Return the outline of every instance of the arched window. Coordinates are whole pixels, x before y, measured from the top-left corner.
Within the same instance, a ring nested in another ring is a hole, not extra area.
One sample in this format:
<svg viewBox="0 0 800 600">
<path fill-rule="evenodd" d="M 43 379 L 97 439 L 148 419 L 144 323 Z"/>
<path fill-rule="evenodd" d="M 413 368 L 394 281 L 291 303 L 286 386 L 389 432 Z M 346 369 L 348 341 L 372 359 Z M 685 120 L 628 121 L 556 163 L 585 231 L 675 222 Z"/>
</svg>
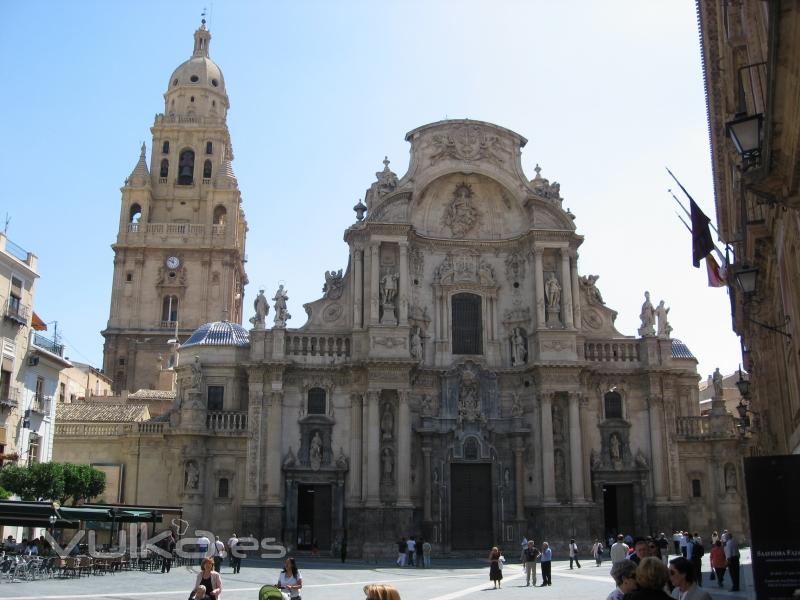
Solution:
<svg viewBox="0 0 800 600">
<path fill-rule="evenodd" d="M 467 460 L 477 460 L 479 457 L 479 444 L 477 440 L 473 437 L 469 437 L 464 443 L 463 449 L 464 451 L 464 458 Z"/>
<path fill-rule="evenodd" d="M 137 223 L 140 221 L 142 212 L 140 205 L 135 203 L 130 207 L 129 218 L 129 223 Z"/>
<path fill-rule="evenodd" d="M 224 477 L 219 479 L 218 486 L 218 498 L 229 498 L 229 479 Z"/>
<path fill-rule="evenodd" d="M 209 155 L 213 154 L 213 145 L 211 141 L 208 141 L 206 145 L 206 154 Z"/>
<path fill-rule="evenodd" d="M 452 314 L 453 354 L 482 354 L 482 323 L 481 296 L 469 293 L 461 293 L 452 296 Z"/>
<path fill-rule="evenodd" d="M 176 322 L 178 319 L 178 297 L 174 295 L 168 295 L 163 298 L 162 313 L 162 322 Z"/>
<path fill-rule="evenodd" d="M 215 206 L 213 217 L 213 223 L 219 225 L 224 225 L 226 220 L 226 214 L 227 212 L 225 207 L 221 205 Z"/>
<path fill-rule="evenodd" d="M 162 145 L 162 152 L 163 154 L 167 154 L 169 153 L 170 145 L 169 141 L 164 141 Z"/>
<path fill-rule="evenodd" d="M 192 185 L 193 181 L 194 161 L 194 152 L 191 150 L 185 150 L 180 153 L 179 165 L 178 184 L 183 185 Z"/>
<path fill-rule="evenodd" d="M 211 177 L 212 171 L 212 165 L 211 160 L 205 160 L 204 164 L 203 173 L 203 178 L 207 179 Z"/>
<path fill-rule="evenodd" d="M 168 177 L 169 171 L 169 163 L 168 159 L 164 158 L 166 159 L 162 159 L 160 166 L 160 172 L 159 176 L 163 178 L 164 178 Z"/>
<path fill-rule="evenodd" d="M 605 394 L 604 399 L 605 419 L 623 419 L 622 399 L 621 395 L 615 391 L 610 391 Z"/>
<path fill-rule="evenodd" d="M 326 414 L 326 393 L 324 389 L 316 387 L 308 390 L 307 407 L 307 414 Z"/>
</svg>

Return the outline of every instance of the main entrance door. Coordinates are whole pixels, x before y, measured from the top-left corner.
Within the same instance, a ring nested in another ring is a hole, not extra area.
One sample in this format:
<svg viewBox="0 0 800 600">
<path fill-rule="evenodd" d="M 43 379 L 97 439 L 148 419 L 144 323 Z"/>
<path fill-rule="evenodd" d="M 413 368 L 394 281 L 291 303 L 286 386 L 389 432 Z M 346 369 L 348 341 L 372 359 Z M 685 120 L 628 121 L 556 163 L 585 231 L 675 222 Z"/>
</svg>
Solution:
<svg viewBox="0 0 800 600">
<path fill-rule="evenodd" d="M 492 505 L 491 464 L 451 464 L 451 473 L 452 490 L 451 499 L 451 544 L 453 549 L 482 549 L 491 548 L 494 541 L 492 521 Z"/>
<path fill-rule="evenodd" d="M 606 537 L 615 536 L 620 533 L 627 534 L 635 534 L 634 526 L 633 485 L 618 485 L 604 484 L 603 489 L 604 515 Z"/>
<path fill-rule="evenodd" d="M 315 542 L 319 549 L 329 549 L 331 545 L 331 520 L 332 510 L 331 485 L 304 485 L 298 485 L 297 522 L 297 545 L 299 549 L 310 549 Z"/>
</svg>

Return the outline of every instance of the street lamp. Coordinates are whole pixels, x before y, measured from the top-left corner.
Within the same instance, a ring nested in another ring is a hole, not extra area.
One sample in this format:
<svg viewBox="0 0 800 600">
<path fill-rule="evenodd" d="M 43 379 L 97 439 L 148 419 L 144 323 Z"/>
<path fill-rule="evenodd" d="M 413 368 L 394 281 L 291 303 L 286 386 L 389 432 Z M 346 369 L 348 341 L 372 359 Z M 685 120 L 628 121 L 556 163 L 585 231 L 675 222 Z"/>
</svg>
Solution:
<svg viewBox="0 0 800 600">
<path fill-rule="evenodd" d="M 728 122 L 726 126 L 728 135 L 731 139 L 736 149 L 743 159 L 743 166 L 746 169 L 754 163 L 757 163 L 761 154 L 761 131 L 763 120 L 763 114 L 748 115 L 745 113 L 737 113 L 733 121 Z"/>
<path fill-rule="evenodd" d="M 735 272 L 735 278 L 739 287 L 744 294 L 748 295 L 754 293 L 756 289 L 757 277 L 759 268 L 749 267 L 745 265 L 741 268 L 737 268 Z"/>
<path fill-rule="evenodd" d="M 740 394 L 743 399 L 749 399 L 750 393 L 750 383 L 749 379 L 745 379 L 743 378 L 741 369 L 739 369 L 739 378 L 736 384 Z"/>
</svg>

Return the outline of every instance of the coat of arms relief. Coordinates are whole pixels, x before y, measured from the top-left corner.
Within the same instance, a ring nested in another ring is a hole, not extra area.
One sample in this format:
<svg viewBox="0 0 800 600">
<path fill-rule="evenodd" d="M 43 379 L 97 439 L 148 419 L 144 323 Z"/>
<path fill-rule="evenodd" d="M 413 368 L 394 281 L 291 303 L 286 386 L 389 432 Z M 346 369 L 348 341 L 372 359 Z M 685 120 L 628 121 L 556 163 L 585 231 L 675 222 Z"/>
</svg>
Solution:
<svg viewBox="0 0 800 600">
<path fill-rule="evenodd" d="M 453 193 L 453 197 L 450 203 L 445 210 L 442 219 L 443 224 L 451 231 L 454 237 L 462 238 L 479 225 L 481 216 L 474 204 L 473 198 L 474 194 L 470 185 L 466 183 L 462 183 L 457 185 Z"/>
</svg>

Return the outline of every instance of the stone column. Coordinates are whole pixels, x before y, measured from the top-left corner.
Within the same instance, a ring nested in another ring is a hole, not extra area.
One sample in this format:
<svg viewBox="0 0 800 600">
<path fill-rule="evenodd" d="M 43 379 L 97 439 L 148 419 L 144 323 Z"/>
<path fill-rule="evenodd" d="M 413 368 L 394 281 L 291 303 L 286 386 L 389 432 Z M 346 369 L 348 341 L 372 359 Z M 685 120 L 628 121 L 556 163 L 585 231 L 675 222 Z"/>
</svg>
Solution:
<svg viewBox="0 0 800 600">
<path fill-rule="evenodd" d="M 362 393 L 362 419 L 361 417 L 362 428 L 361 449 L 362 447 L 361 458 L 361 501 L 366 502 L 367 493 L 369 445 L 369 431 L 364 431 L 364 427 L 369 427 L 369 406 L 368 397 L 365 401 L 365 397 Z"/>
<path fill-rule="evenodd" d="M 398 454 L 396 463 L 397 483 L 397 507 L 412 507 L 409 490 L 410 484 L 411 440 L 411 423 L 408 390 L 398 390 L 398 416 L 397 429 L 398 441 L 397 446 Z"/>
<path fill-rule="evenodd" d="M 260 458 L 260 453 L 262 418 L 263 388 L 262 375 L 252 368 L 249 373 L 248 414 L 248 424 L 249 436 L 247 444 L 246 469 L 247 484 L 245 488 L 245 500 L 250 503 L 255 503 L 258 499 L 260 474 L 258 465 L 263 464 Z"/>
<path fill-rule="evenodd" d="M 401 241 L 399 244 L 399 294 L 398 303 L 399 313 L 398 317 L 399 321 L 399 325 L 406 325 L 408 321 L 408 307 L 410 298 L 409 289 L 408 249 L 408 241 Z"/>
<path fill-rule="evenodd" d="M 534 250 L 534 255 L 535 297 L 534 295 L 536 310 L 536 328 L 542 328 L 546 327 L 544 285 L 543 276 L 543 248 L 536 247 Z"/>
<path fill-rule="evenodd" d="M 353 319 L 354 327 L 359 328 L 363 327 L 363 314 L 362 310 L 363 302 L 363 278 L 362 251 L 359 247 L 354 247 L 353 252 L 353 275 L 354 287 L 353 294 L 354 302 L 353 306 L 354 310 Z"/>
<path fill-rule="evenodd" d="M 569 426 L 570 448 L 571 470 L 571 482 L 572 500 L 573 504 L 585 503 L 583 471 L 583 464 L 582 439 L 579 400 L 579 395 L 576 393 L 569 393 Z"/>
<path fill-rule="evenodd" d="M 518 446 L 514 448 L 515 460 L 515 478 L 516 500 L 516 520 L 521 521 L 525 519 L 524 510 L 524 470 L 523 459 L 524 447 Z"/>
<path fill-rule="evenodd" d="M 555 490 L 554 455 L 553 440 L 552 411 L 552 393 L 548 392 L 540 393 L 541 405 L 542 448 L 543 476 L 544 503 L 556 503 Z"/>
<path fill-rule="evenodd" d="M 379 439 L 380 433 L 379 415 L 380 407 L 380 392 L 376 390 L 367 392 L 368 404 L 368 424 L 367 428 L 368 436 L 367 470 L 367 496 L 366 501 L 368 506 L 375 507 L 380 506 L 380 493 L 379 489 L 380 481 L 380 443 Z"/>
<path fill-rule="evenodd" d="M 379 282 L 380 278 L 379 261 L 379 256 L 380 244 L 376 242 L 370 245 L 370 323 L 374 325 L 379 324 L 379 313 L 380 295 Z"/>
<path fill-rule="evenodd" d="M 267 485 L 266 504 L 270 506 L 281 506 L 281 494 L 282 438 L 282 409 L 283 391 L 273 391 L 271 395 L 268 422 L 267 444 L 266 467 L 266 481 Z"/>
<path fill-rule="evenodd" d="M 350 484 L 350 496 L 352 500 L 358 502 L 361 498 L 361 456 L 362 434 L 362 398 L 361 394 L 351 394 L 351 426 L 350 449 L 350 468 L 349 472 Z"/>
<path fill-rule="evenodd" d="M 424 495 L 423 516 L 423 521 L 428 522 L 432 520 L 431 509 L 431 447 L 422 447 L 423 457 L 423 475 L 424 479 L 423 484 Z"/>
<path fill-rule="evenodd" d="M 573 311 L 572 304 L 571 277 L 569 251 L 566 247 L 561 249 L 562 269 L 562 276 L 561 280 L 562 290 L 562 312 L 564 327 L 568 329 L 573 328 Z"/>
<path fill-rule="evenodd" d="M 660 398 L 656 396 L 651 396 L 648 400 L 648 410 L 650 431 L 651 453 L 650 461 L 651 471 L 651 476 L 653 481 L 656 500 L 663 500 L 665 495 L 663 465 L 664 461 L 660 414 L 661 406 Z"/>
<path fill-rule="evenodd" d="M 582 321 L 578 275 L 578 253 L 576 252 L 571 253 L 572 259 L 571 278 L 571 282 L 573 306 L 574 326 L 579 330 L 582 326 Z"/>
</svg>

